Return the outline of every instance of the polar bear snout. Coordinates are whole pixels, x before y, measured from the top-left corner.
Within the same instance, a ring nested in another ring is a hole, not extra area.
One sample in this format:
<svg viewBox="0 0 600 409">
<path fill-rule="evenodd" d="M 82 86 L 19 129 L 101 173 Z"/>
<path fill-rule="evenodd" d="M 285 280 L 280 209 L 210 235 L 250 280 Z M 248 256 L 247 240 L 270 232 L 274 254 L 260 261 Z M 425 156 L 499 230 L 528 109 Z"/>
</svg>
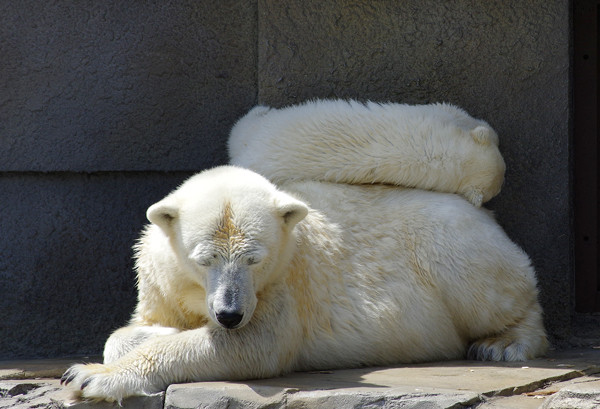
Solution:
<svg viewBox="0 0 600 409">
<path fill-rule="evenodd" d="M 243 319 L 243 313 L 226 311 L 216 312 L 216 317 L 219 324 L 228 329 L 232 329 L 237 327 Z"/>
<path fill-rule="evenodd" d="M 251 317 L 254 307 L 252 302 L 247 303 L 247 297 L 241 296 L 238 291 L 234 291 L 228 289 L 224 291 L 218 291 L 215 295 L 211 304 L 208 305 L 211 312 L 211 316 L 215 322 L 224 328 L 229 329 L 239 328 L 247 323 Z"/>
<path fill-rule="evenodd" d="M 239 328 L 247 324 L 251 319 L 255 309 L 257 301 L 252 284 L 252 280 L 250 276 L 250 272 L 246 269 L 235 268 L 235 266 L 227 266 L 227 267 L 215 270 L 210 274 L 207 296 L 209 315 L 214 322 L 224 328 L 229 329 Z"/>
<path fill-rule="evenodd" d="M 212 300 L 210 307 L 213 319 L 221 326 L 227 329 L 233 329 L 241 326 L 247 322 L 243 321 L 245 313 L 246 305 L 245 301 L 246 297 L 242 295 L 244 293 L 238 288 L 231 288 L 227 286 L 221 286 L 216 292 Z"/>
</svg>

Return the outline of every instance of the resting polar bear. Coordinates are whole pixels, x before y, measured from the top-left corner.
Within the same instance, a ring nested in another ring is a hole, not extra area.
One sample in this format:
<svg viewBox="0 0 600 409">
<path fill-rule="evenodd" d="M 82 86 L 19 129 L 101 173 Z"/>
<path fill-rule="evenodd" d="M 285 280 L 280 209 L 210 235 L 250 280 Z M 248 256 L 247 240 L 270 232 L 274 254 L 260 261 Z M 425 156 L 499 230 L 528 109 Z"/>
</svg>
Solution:
<svg viewBox="0 0 600 409">
<path fill-rule="evenodd" d="M 231 164 L 254 170 L 277 184 L 289 180 L 317 180 L 341 183 L 383 183 L 460 194 L 478 207 L 498 194 L 504 180 L 505 164 L 498 148 L 498 136 L 486 122 L 473 118 L 460 108 L 446 104 L 412 105 L 392 103 L 382 104 L 371 102 L 364 104 L 351 100 L 317 100 L 279 110 L 258 105 L 236 123 L 231 132 L 229 146 Z"/>
<path fill-rule="evenodd" d="M 150 207 L 147 214 L 150 222 L 136 249 L 139 301 L 130 325 L 116 331 L 105 344 L 105 364 L 74 365 L 61 379 L 83 397 L 115 400 L 165 389 L 170 383 L 205 380 L 237 380 L 275 376 L 289 371 L 393 364 L 469 357 L 486 360 L 526 360 L 544 352 L 546 344 L 534 273 L 527 255 L 512 242 L 484 209 L 478 209 L 457 195 L 380 185 L 346 185 L 315 181 L 291 182 L 278 188 L 257 173 L 228 165 L 203 172 L 189 179 L 166 198 Z"/>
</svg>

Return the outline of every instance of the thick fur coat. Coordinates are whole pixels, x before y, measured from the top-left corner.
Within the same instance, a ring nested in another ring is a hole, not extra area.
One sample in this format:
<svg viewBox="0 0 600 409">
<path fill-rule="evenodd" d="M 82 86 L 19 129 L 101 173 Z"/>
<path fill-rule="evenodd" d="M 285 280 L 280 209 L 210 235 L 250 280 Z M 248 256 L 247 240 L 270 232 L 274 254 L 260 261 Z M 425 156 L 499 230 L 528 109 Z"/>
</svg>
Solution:
<svg viewBox="0 0 600 409">
<path fill-rule="evenodd" d="M 259 105 L 238 121 L 232 130 L 229 142 L 229 153 L 232 164 L 254 170 L 277 184 L 289 180 L 314 180 L 353 184 L 380 183 L 460 194 L 477 206 L 491 199 L 500 191 L 504 179 L 505 165 L 498 148 L 499 142 L 497 134 L 486 122 L 473 118 L 460 108 L 447 104 L 411 105 L 392 103 L 381 104 L 372 102 L 363 104 L 356 101 L 330 100 L 318 100 L 278 110 Z"/>
<path fill-rule="evenodd" d="M 316 180 L 288 181 L 277 186 L 256 172 L 229 165 L 208 170 L 192 177 L 146 212 L 150 222 L 135 249 L 139 291 L 138 304 L 129 325 L 114 332 L 105 345 L 104 364 L 75 365 L 66 372 L 62 381 L 83 398 L 116 400 L 163 390 L 171 383 L 208 380 L 238 380 L 276 376 L 290 371 L 408 363 L 447 359 L 524 360 L 544 353 L 546 340 L 537 294 L 535 273 L 526 254 L 508 238 L 489 213 L 456 195 L 388 185 L 334 183 Z M 368 156 L 371 145 L 363 147 Z"/>
</svg>

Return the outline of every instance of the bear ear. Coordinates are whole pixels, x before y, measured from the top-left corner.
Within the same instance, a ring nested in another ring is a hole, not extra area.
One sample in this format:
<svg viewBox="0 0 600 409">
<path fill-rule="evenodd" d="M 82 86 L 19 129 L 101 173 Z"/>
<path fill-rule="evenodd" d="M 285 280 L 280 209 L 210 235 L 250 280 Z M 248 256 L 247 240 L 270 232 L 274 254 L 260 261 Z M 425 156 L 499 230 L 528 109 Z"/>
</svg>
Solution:
<svg viewBox="0 0 600 409">
<path fill-rule="evenodd" d="M 149 221 L 158 226 L 166 233 L 169 233 L 174 219 L 178 218 L 179 211 L 174 202 L 167 198 L 149 207 L 147 211 L 146 215 Z"/>
<path fill-rule="evenodd" d="M 284 222 L 290 229 L 303 219 L 305 218 L 308 213 L 308 206 L 304 203 L 286 194 L 282 193 L 278 199 L 277 204 L 277 211 L 280 217 L 282 217 Z"/>
</svg>

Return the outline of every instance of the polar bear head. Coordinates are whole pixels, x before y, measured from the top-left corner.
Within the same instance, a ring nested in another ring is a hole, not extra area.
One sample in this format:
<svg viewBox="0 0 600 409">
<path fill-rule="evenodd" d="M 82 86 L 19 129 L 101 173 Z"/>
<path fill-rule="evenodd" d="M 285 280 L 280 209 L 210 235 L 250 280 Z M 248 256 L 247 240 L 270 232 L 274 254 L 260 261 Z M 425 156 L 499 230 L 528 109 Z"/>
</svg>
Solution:
<svg viewBox="0 0 600 409">
<path fill-rule="evenodd" d="M 190 178 L 168 196 L 148 209 L 147 216 L 152 223 L 158 226 L 167 237 L 178 264 L 177 271 L 198 283 L 205 290 L 208 315 L 217 324 L 227 329 L 240 328 L 249 322 L 257 304 L 257 294 L 269 284 L 277 280 L 285 264 L 289 261 L 294 243 L 293 234 L 294 226 L 308 214 L 308 207 L 302 202 L 279 190 L 263 177 L 251 171 L 231 166 L 224 166 L 205 171 Z"/>
</svg>

